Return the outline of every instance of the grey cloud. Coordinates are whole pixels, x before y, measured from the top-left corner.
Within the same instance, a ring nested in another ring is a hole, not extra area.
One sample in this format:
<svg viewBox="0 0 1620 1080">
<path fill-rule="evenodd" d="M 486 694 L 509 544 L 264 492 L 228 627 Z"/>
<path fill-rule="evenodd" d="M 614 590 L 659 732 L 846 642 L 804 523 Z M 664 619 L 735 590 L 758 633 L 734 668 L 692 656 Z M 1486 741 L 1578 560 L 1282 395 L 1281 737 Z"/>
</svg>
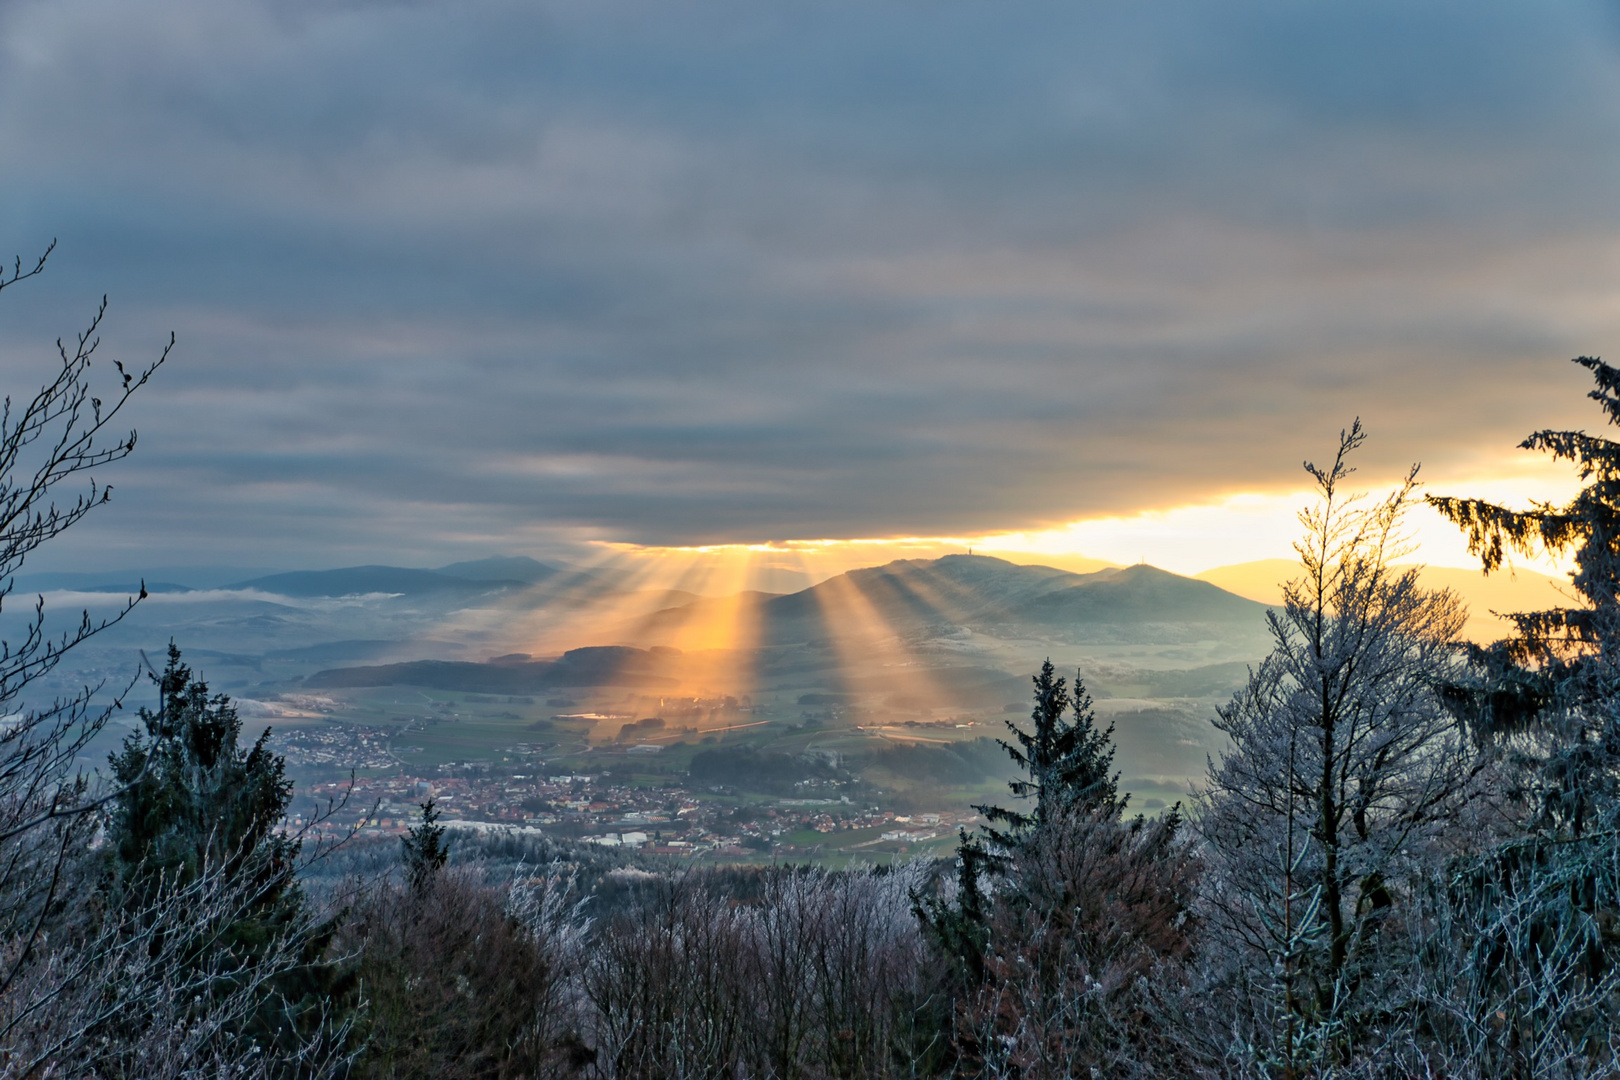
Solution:
<svg viewBox="0 0 1620 1080">
<path fill-rule="evenodd" d="M 970 532 L 1028 526 L 1294 480 L 1299 461 L 1358 413 L 1375 432 L 1369 473 L 1421 457 L 1442 466 L 1580 413 L 1579 379 L 1552 367 L 1562 355 L 1603 349 L 1613 335 L 1620 105 L 1615 18 L 1599 5 L 1193 3 L 1138 5 L 600 0 L 589 3 L 211 4 L 195 0 L 70 0 L 0 8 L 0 242 L 23 253 L 64 238 L 48 278 L 0 301 L 0 378 L 15 389 L 36 378 L 43 347 L 108 290 L 118 355 L 136 358 L 175 328 L 182 348 L 139 409 L 143 446 L 115 477 L 120 500 L 88 545 L 296 565 L 435 559 L 594 537 L 659 542 Z"/>
</svg>

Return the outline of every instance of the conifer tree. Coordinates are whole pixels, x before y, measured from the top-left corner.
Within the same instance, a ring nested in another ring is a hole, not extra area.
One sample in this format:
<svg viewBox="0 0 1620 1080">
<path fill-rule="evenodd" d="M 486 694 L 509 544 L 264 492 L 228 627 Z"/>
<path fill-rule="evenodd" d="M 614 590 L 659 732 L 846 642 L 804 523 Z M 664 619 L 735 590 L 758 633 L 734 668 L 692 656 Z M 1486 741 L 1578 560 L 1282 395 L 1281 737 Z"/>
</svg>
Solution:
<svg viewBox="0 0 1620 1080">
<path fill-rule="evenodd" d="M 1573 464 L 1584 487 L 1565 505 L 1535 502 L 1521 511 L 1479 499 L 1431 496 L 1429 503 L 1462 529 L 1487 573 L 1500 569 L 1511 553 L 1571 555 L 1576 602 L 1566 607 L 1507 615 L 1514 632 L 1486 648 L 1470 648 L 1468 676 L 1444 687 L 1448 702 L 1482 744 L 1499 752 L 1506 781 L 1503 792 L 1509 827 L 1473 859 L 1457 868 L 1441 909 L 1454 929 L 1449 954 L 1471 977 L 1447 1004 L 1450 1014 L 1500 1017 L 1471 1055 L 1484 1070 L 1503 1065 L 1522 1071 L 1563 1055 L 1582 1061 L 1610 1039 L 1620 981 L 1613 928 L 1620 915 L 1620 860 L 1616 860 L 1615 830 L 1620 827 L 1620 442 L 1584 431 L 1540 430 L 1519 444 Z M 1611 424 L 1620 424 L 1620 370 L 1594 357 L 1577 357 L 1596 382 L 1587 396 L 1599 405 Z M 1532 1042 L 1524 1032 L 1551 1033 Z"/>
<path fill-rule="evenodd" d="M 1492 646 L 1471 650 L 1475 678 L 1449 687 L 1449 699 L 1482 741 L 1501 741 L 1531 731 L 1543 739 L 1535 794 L 1538 825 L 1578 837 L 1589 831 L 1600 814 L 1613 826 L 1620 811 L 1620 668 L 1620 442 L 1582 431 L 1540 430 L 1519 445 L 1573 463 L 1585 487 L 1565 506 L 1534 502 L 1528 510 L 1516 510 L 1478 499 L 1430 496 L 1429 503 L 1465 531 L 1470 550 L 1479 556 L 1487 573 L 1500 569 L 1511 551 L 1529 557 L 1543 552 L 1573 557 L 1571 581 L 1583 605 L 1508 615 L 1515 633 Z M 1590 371 L 1597 386 L 1587 396 L 1599 404 L 1611 424 L 1620 424 L 1620 371 L 1592 356 L 1573 360 Z"/>
<path fill-rule="evenodd" d="M 255 1011 L 237 1037 L 243 1043 L 290 1053 L 324 1031 L 342 1031 L 357 988 L 354 972 L 326 958 L 337 924 L 315 922 L 296 878 L 300 841 L 280 831 L 293 793 L 283 757 L 270 749 L 268 728 L 248 749 L 238 745 L 242 723 L 228 696 L 214 693 L 182 662 L 180 650 L 171 642 L 165 671 L 154 678 L 159 690 L 158 709 L 138 712 L 144 730 L 127 738 L 121 751 L 111 757 L 113 775 L 122 788 L 111 804 L 106 824 L 107 898 L 139 921 L 162 917 L 162 899 L 208 874 L 211 888 L 231 896 L 222 924 L 191 926 L 158 942 L 196 971 L 206 972 L 221 993 L 230 993 L 238 980 L 262 982 Z M 260 967 L 268 963 L 275 969 L 266 980 Z"/>
<path fill-rule="evenodd" d="M 957 852 L 957 893 L 954 906 L 936 898 L 915 903 L 915 910 L 941 951 L 953 960 L 970 986 L 983 980 L 985 973 L 985 949 L 989 941 L 990 898 L 984 885 L 987 872 L 1008 870 L 1014 855 L 1033 850 L 1044 838 L 1042 829 L 1075 812 L 1094 814 L 1108 824 L 1117 822 L 1129 797 L 1117 794 L 1118 774 L 1110 772 L 1114 758 L 1113 727 L 1097 728 L 1092 701 L 1077 672 L 1073 694 L 1048 658 L 1034 677 L 1030 732 L 1007 720 L 1014 742 L 997 740 L 1024 775 L 1008 783 L 1015 797 L 1035 800 L 1028 812 L 991 805 L 974 806 L 988 821 L 980 836 L 960 830 Z M 1172 810 L 1171 832 L 1180 817 Z"/>
<path fill-rule="evenodd" d="M 1082 678 L 1077 674 L 1071 691 L 1048 658 L 1034 678 L 1029 730 L 1009 720 L 1011 739 L 1000 743 L 1022 774 L 1008 785 L 1025 807 L 977 806 L 989 821 L 977 837 L 961 832 L 955 904 L 935 900 L 918 910 L 938 950 L 953 962 L 954 1049 L 979 1075 L 1100 1075 L 1124 1058 L 1135 1058 L 1142 1039 L 1121 1034 L 1139 1021 L 1133 1013 L 1134 988 L 1144 974 L 1187 953 L 1194 921 L 1189 908 L 1197 868 L 1178 838 L 1182 823 L 1178 806 L 1155 820 L 1122 820 L 1129 795 L 1119 793 L 1112 725 L 1100 728 Z"/>
<path fill-rule="evenodd" d="M 1016 742 L 997 740 L 1024 775 L 1008 783 L 1014 797 L 1035 800 L 1028 812 L 991 805 L 974 806 L 989 822 L 985 834 L 997 848 L 1010 852 L 1063 810 L 1082 807 L 1118 817 L 1130 796 L 1118 796 L 1118 773 L 1110 774 L 1115 752 L 1112 742 L 1113 726 L 1098 730 L 1092 702 L 1077 671 L 1072 694 L 1048 658 L 1033 679 L 1032 730 L 1026 731 L 1011 720 L 1005 721 Z"/>
<path fill-rule="evenodd" d="M 986 869 L 994 862 L 979 838 L 960 828 L 957 852 L 957 891 L 952 903 L 940 897 L 912 896 L 913 911 L 927 932 L 932 943 L 954 968 L 950 973 L 956 988 L 976 986 L 983 982 L 986 972 L 985 950 L 989 940 L 988 901 L 983 885 Z"/>
<path fill-rule="evenodd" d="M 293 874 L 299 843 L 277 831 L 293 794 L 283 757 L 268 749 L 268 728 L 248 750 L 237 745 L 242 724 L 227 695 L 213 695 L 181 660 L 181 651 L 171 642 L 165 671 L 154 678 L 160 694 L 157 711 L 142 708 L 138 715 L 144 730 L 127 738 L 121 751 L 111 757 L 112 775 L 123 788 L 113 803 L 107 826 L 107 846 L 119 888 L 144 899 L 161 881 L 173 886 L 193 879 L 205 869 L 223 870 L 230 879 L 247 872 L 261 882 L 261 909 L 288 914 L 299 905 Z"/>
<path fill-rule="evenodd" d="M 446 863 L 448 856 L 448 846 L 444 839 L 446 828 L 438 823 L 440 816 L 434 800 L 430 799 L 420 805 L 421 821 L 401 837 L 402 855 L 412 890 L 418 894 L 426 890 Z"/>
</svg>

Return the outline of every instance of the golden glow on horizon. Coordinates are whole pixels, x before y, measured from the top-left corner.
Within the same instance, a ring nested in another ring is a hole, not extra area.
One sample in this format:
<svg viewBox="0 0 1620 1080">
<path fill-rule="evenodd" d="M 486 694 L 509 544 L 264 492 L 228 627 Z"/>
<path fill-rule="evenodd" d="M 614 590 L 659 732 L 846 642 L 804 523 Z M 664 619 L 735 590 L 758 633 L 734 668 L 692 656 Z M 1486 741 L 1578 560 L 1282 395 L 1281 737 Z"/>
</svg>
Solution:
<svg viewBox="0 0 1620 1080">
<path fill-rule="evenodd" d="M 814 621 L 813 635 L 836 654 L 843 677 L 880 681 L 894 689 L 888 697 L 921 716 L 949 704 L 927 680 L 915 646 L 890 620 L 899 612 L 924 611 L 941 624 L 967 622 L 975 599 L 949 579 L 922 565 L 902 580 L 840 577 L 848 571 L 904 559 L 921 562 L 968 551 L 1028 564 L 1043 564 L 1083 572 L 1141 561 L 1193 577 L 1225 566 L 1239 575 L 1282 578 L 1293 558 L 1292 544 L 1300 532 L 1298 513 L 1313 497 L 1309 490 L 1231 493 L 1202 503 L 1070 523 L 1059 527 L 966 537 L 816 538 L 774 542 L 662 547 L 599 543 L 600 556 L 587 570 L 612 571 L 604 576 L 587 573 L 548 580 L 525 595 L 495 602 L 512 617 L 503 626 L 520 640 L 512 649 L 546 657 L 586 645 L 670 646 L 683 652 L 681 687 L 657 692 L 706 697 L 749 694 L 757 687 L 764 627 L 759 592 L 782 594 L 829 582 L 796 617 Z M 1556 601 L 1556 583 L 1526 575 L 1525 581 L 1477 583 L 1478 561 L 1467 553 L 1458 530 L 1421 505 L 1408 518 L 1409 552 L 1398 559 L 1445 569 L 1445 582 L 1473 600 L 1479 637 L 1491 626 L 1487 610 L 1519 610 Z M 1428 489 L 1471 494 L 1511 505 L 1567 500 L 1579 486 L 1565 470 L 1519 461 L 1487 478 L 1448 478 Z M 1563 577 L 1563 568 L 1545 559 L 1516 560 L 1517 568 Z M 1240 593 L 1271 592 L 1270 579 L 1248 586 L 1222 582 Z"/>
<path fill-rule="evenodd" d="M 1218 567 L 1269 559 L 1293 559 L 1292 545 L 1300 533 L 1299 511 L 1315 499 L 1313 490 L 1301 488 L 1287 491 L 1231 493 L 1203 502 L 1114 516 L 1083 519 L 1055 527 L 968 536 L 814 539 L 667 548 L 603 543 L 600 547 L 637 566 L 681 565 L 692 558 L 748 559 L 755 588 L 776 592 L 806 587 L 851 569 L 902 559 L 931 559 L 970 550 L 1020 563 L 1041 563 L 1079 572 L 1143 562 L 1189 577 Z M 1573 496 L 1579 486 L 1567 466 L 1525 455 L 1490 463 L 1496 469 L 1488 475 L 1457 475 L 1427 485 L 1423 490 L 1471 495 L 1513 506 L 1527 506 L 1533 501 L 1563 502 Z M 1478 560 L 1468 553 L 1460 531 L 1424 505 L 1418 505 L 1406 520 L 1411 552 L 1404 561 L 1467 569 L 1478 568 Z M 1559 560 L 1514 558 L 1516 565 L 1558 577 L 1567 569 Z"/>
</svg>

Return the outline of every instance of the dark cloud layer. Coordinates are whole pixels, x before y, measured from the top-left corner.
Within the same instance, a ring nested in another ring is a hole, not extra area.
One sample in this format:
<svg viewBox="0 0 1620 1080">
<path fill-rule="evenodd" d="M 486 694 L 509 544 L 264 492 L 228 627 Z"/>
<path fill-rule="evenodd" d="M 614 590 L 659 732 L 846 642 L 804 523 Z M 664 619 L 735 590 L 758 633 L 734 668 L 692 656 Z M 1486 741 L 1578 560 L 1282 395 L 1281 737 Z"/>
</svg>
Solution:
<svg viewBox="0 0 1620 1080">
<path fill-rule="evenodd" d="M 0 378 L 23 389 L 102 291 L 113 294 L 109 344 L 134 359 L 177 330 L 177 357 L 140 406 L 141 450 L 115 477 L 123 503 L 81 542 L 100 554 L 323 566 L 342 561 L 423 561 L 603 538 L 654 543 L 977 532 L 1026 527 L 1295 481 L 1298 461 L 1358 413 L 1374 431 L 1369 472 L 1420 457 L 1441 474 L 1548 422 L 1589 422 L 1564 356 L 1605 350 L 1620 328 L 1620 18 L 1599 4 L 1279 3 L 678 2 L 239 3 L 186 0 L 15 0 L 0 7 L 0 242 L 25 255 L 61 237 L 50 275 L 0 302 Z"/>
</svg>

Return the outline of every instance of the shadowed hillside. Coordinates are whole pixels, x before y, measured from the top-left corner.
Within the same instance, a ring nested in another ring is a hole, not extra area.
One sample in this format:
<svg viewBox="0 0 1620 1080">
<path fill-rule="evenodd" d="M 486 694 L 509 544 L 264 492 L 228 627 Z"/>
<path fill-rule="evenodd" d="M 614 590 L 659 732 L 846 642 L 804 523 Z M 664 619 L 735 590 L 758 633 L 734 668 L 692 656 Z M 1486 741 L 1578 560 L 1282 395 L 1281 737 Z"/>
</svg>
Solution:
<svg viewBox="0 0 1620 1080">
<path fill-rule="evenodd" d="M 312 688 L 368 687 L 392 685 L 416 686 L 446 690 L 517 694 L 548 688 L 611 685 L 651 687 L 675 686 L 680 655 L 676 650 L 657 648 L 645 651 L 621 646 L 576 648 L 555 661 L 531 660 L 525 656 L 498 659 L 487 663 L 429 660 L 374 666 L 327 670 L 307 677 L 305 685 Z"/>
</svg>

